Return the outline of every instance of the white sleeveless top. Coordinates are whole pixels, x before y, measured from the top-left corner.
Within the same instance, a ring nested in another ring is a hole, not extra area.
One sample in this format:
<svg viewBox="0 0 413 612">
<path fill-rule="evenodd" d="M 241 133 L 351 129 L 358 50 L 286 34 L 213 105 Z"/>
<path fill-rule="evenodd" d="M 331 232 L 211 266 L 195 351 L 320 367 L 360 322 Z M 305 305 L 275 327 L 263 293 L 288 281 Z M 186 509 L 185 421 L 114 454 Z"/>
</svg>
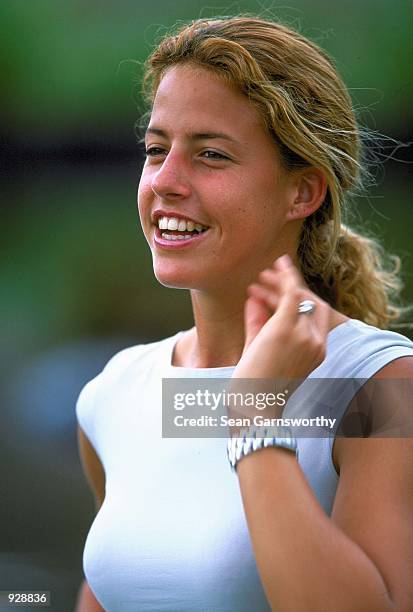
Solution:
<svg viewBox="0 0 413 612">
<path fill-rule="evenodd" d="M 98 454 L 106 475 L 105 499 L 88 533 L 83 556 L 84 573 L 90 587 L 105 610 L 109 612 L 217 612 L 270 611 L 258 574 L 243 509 L 237 476 L 229 469 L 225 438 L 161 438 L 161 378 L 174 377 L 229 378 L 235 368 L 183 368 L 170 365 L 175 344 L 185 331 L 164 340 L 122 350 L 111 359 L 100 374 L 84 387 L 77 402 L 77 420 Z M 398 333 L 381 330 L 351 318 L 328 333 L 326 360 L 310 375 L 319 378 L 369 378 L 385 365 L 402 356 L 413 356 L 413 343 Z M 333 437 L 298 438 L 299 463 L 319 502 L 327 514 L 331 512 L 338 481 L 332 458 Z M 352 398 L 347 394 L 337 398 L 333 416 L 337 418 L 337 426 Z"/>
</svg>

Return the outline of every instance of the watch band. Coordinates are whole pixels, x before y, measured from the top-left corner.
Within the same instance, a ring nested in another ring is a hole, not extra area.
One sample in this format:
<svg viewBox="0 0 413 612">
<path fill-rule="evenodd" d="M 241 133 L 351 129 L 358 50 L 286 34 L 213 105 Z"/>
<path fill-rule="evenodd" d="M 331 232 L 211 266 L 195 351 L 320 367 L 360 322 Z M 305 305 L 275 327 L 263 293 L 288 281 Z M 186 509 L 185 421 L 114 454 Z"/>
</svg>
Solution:
<svg viewBox="0 0 413 612">
<path fill-rule="evenodd" d="M 285 427 L 268 428 L 263 426 L 249 426 L 251 427 L 241 429 L 238 435 L 235 435 L 228 440 L 227 449 L 228 460 L 233 471 L 235 472 L 237 464 L 242 458 L 258 450 L 269 447 L 278 447 L 283 448 L 295 454 L 298 461 L 298 451 L 296 438 L 292 434 L 291 428 Z"/>
</svg>

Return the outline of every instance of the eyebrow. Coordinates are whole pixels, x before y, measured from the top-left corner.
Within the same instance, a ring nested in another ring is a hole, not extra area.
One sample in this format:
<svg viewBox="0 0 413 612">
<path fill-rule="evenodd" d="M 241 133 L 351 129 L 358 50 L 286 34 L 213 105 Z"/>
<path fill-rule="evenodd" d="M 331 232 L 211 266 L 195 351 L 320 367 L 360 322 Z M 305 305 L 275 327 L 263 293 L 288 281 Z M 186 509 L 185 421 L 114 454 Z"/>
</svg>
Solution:
<svg viewBox="0 0 413 612">
<path fill-rule="evenodd" d="M 227 134 L 223 132 L 202 132 L 198 133 L 190 133 L 189 138 L 194 141 L 201 140 L 222 139 L 227 140 L 236 144 L 240 144 L 239 142 Z M 156 135 L 167 138 L 167 133 L 163 130 L 155 128 L 148 127 L 145 134 L 151 134 Z"/>
</svg>

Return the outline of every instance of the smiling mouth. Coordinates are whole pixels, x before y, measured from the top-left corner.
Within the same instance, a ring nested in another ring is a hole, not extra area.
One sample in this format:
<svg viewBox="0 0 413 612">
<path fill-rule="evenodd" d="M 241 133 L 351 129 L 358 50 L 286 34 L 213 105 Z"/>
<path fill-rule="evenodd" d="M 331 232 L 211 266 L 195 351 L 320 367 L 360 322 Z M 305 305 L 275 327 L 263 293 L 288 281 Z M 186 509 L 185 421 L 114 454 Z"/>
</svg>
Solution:
<svg viewBox="0 0 413 612">
<path fill-rule="evenodd" d="M 155 242 L 165 245 L 176 246 L 183 246 L 200 240 L 209 230 L 209 228 L 203 229 L 200 231 L 195 230 L 191 231 L 186 230 L 184 231 L 164 229 L 160 229 L 156 224 L 155 229 Z"/>
<path fill-rule="evenodd" d="M 200 231 L 195 230 L 191 231 L 187 230 L 183 231 L 176 230 L 160 229 L 157 227 L 157 232 L 162 238 L 173 241 L 179 241 L 192 239 L 197 237 L 201 234 L 205 233 L 208 229 L 203 229 Z"/>
<path fill-rule="evenodd" d="M 195 221 L 181 217 L 158 215 L 155 225 L 160 229 L 162 237 L 166 239 L 175 240 L 187 240 L 194 236 L 203 232 L 209 228 L 207 226 Z"/>
</svg>

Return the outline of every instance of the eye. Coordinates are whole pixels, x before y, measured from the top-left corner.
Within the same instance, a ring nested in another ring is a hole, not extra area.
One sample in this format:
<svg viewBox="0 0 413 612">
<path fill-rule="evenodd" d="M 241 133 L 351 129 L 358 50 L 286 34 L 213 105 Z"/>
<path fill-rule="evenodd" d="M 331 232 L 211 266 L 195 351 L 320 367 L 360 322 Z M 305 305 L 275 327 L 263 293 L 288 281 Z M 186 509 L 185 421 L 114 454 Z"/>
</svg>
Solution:
<svg viewBox="0 0 413 612">
<path fill-rule="evenodd" d="M 230 159 L 226 156 L 222 154 L 215 151 L 209 150 L 207 150 L 202 153 L 202 155 L 206 156 L 207 159 L 216 160 L 227 160 Z"/>
<path fill-rule="evenodd" d="M 164 154 L 165 152 L 164 150 L 158 147 L 149 147 L 145 152 L 147 157 L 155 157 L 155 156 Z"/>
</svg>

